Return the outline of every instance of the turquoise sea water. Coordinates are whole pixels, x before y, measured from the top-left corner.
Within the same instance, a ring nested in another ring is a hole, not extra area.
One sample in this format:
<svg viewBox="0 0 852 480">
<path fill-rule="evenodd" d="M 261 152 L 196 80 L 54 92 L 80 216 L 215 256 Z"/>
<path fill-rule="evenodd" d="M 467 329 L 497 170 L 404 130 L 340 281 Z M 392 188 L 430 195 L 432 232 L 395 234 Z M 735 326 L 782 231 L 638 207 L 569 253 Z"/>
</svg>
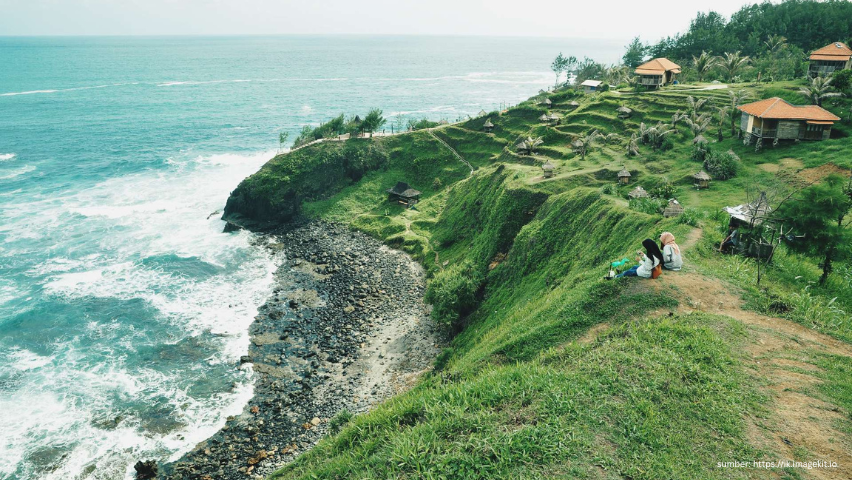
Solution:
<svg viewBox="0 0 852 480">
<path fill-rule="evenodd" d="M 378 107 L 392 120 L 396 115 L 450 120 L 524 99 L 554 82 L 549 63 L 558 51 L 613 63 L 622 51 L 621 42 L 588 42 L 554 39 L 335 36 L 330 37 L 160 38 L 0 38 L 0 479 L 129 478 L 132 463 L 141 458 L 174 459 L 220 427 L 226 416 L 240 411 L 251 394 L 251 372 L 235 367 L 248 346 L 247 327 L 269 292 L 277 260 L 252 243 L 251 233 L 223 234 L 219 213 L 231 189 L 274 154 L 278 131 L 290 131 L 292 140 L 301 126 Z"/>
</svg>

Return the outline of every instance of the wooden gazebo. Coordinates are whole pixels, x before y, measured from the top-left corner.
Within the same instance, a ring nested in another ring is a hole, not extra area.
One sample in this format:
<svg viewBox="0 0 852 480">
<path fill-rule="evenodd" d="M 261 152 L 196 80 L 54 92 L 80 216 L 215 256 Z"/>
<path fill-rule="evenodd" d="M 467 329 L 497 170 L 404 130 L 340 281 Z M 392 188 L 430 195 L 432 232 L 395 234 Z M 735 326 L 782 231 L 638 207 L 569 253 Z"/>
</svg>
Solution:
<svg viewBox="0 0 852 480">
<path fill-rule="evenodd" d="M 631 176 L 630 172 L 625 168 L 627 167 L 623 167 L 621 171 L 619 171 L 617 175 L 619 184 L 625 185 L 629 183 L 629 180 Z"/>
<path fill-rule="evenodd" d="M 553 177 L 555 168 L 555 166 L 548 161 L 542 165 L 543 175 L 546 179 L 547 178 Z"/>
<path fill-rule="evenodd" d="M 625 106 L 622 106 L 616 109 L 619 118 L 624 119 L 628 118 L 632 115 L 633 111 L 629 108 Z"/>
<path fill-rule="evenodd" d="M 663 217 L 673 217 L 681 215 L 684 211 L 684 208 L 676 199 L 672 198 L 666 207 L 663 212 Z"/>
<path fill-rule="evenodd" d="M 483 125 L 483 129 L 485 133 L 490 133 L 492 132 L 494 128 L 494 124 L 490 121 L 490 117 L 488 120 L 487 118 Z"/>
<path fill-rule="evenodd" d="M 709 182 L 711 181 L 711 177 L 704 171 L 702 170 L 693 175 L 693 177 L 696 181 L 695 186 L 699 189 L 709 188 Z"/>
<path fill-rule="evenodd" d="M 404 182 L 398 182 L 394 187 L 387 190 L 390 201 L 397 201 L 406 205 L 412 205 L 418 201 L 421 194 L 421 192 L 414 189 Z"/>
<path fill-rule="evenodd" d="M 628 193 L 628 196 L 633 199 L 646 198 L 650 197 L 649 196 L 648 192 L 642 187 L 641 186 L 637 186 L 637 187 Z"/>
</svg>

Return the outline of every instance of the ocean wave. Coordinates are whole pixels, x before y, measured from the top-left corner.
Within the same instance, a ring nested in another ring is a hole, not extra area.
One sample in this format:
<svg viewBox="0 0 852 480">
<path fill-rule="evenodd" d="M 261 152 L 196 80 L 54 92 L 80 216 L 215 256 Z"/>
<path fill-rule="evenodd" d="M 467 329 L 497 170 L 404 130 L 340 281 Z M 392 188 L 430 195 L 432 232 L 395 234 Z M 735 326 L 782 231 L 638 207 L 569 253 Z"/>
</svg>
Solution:
<svg viewBox="0 0 852 480">
<path fill-rule="evenodd" d="M 15 153 L 9 153 L 7 154 L 0 154 L 0 161 L 7 161 L 12 160 L 17 157 Z"/>
<path fill-rule="evenodd" d="M 35 171 L 37 168 L 34 166 L 28 165 L 24 166 L 6 173 L 0 173 L 0 180 L 8 180 Z"/>
<path fill-rule="evenodd" d="M 92 86 L 75 87 L 63 89 L 47 89 L 17 92 L 4 93 L 0 94 L 0 97 L 7 96 L 13 96 L 37 94 L 44 94 L 66 92 L 82 90 L 95 89 L 124 86 L 129 85 L 138 85 L 140 82 L 126 82 L 128 83 L 107 84 Z"/>
<path fill-rule="evenodd" d="M 208 84 L 231 83 L 242 83 L 253 82 L 249 79 L 235 79 L 233 80 L 223 80 L 201 81 L 171 81 L 159 83 L 158 82 L 157 87 L 166 87 L 186 85 L 204 85 Z"/>
<path fill-rule="evenodd" d="M 60 90 L 32 90 L 34 91 L 14 92 L 8 93 L 4 93 L 0 94 L 0 97 L 4 96 L 8 96 L 29 95 L 36 94 L 55 93 Z"/>
</svg>

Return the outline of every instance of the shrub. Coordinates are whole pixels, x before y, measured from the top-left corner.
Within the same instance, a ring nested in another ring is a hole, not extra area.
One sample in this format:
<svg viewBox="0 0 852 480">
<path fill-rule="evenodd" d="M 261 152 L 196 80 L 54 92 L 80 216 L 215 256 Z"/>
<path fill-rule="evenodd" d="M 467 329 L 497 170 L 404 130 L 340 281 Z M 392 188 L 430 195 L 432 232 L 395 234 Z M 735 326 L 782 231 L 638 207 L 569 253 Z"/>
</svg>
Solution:
<svg viewBox="0 0 852 480">
<path fill-rule="evenodd" d="M 845 69 L 835 71 L 832 77 L 832 84 L 834 88 L 841 92 L 845 92 L 849 91 L 852 86 L 852 70 Z"/>
<path fill-rule="evenodd" d="M 631 199 L 629 202 L 629 207 L 633 210 L 652 215 L 659 215 L 668 203 L 664 198 L 640 198 L 638 199 Z"/>
<path fill-rule="evenodd" d="M 670 137 L 672 136 L 668 136 L 664 138 L 660 144 L 659 149 L 661 151 L 665 151 L 670 150 L 674 148 L 674 140 Z"/>
<path fill-rule="evenodd" d="M 695 145 L 694 144 L 692 155 L 691 157 L 693 161 L 704 162 L 707 158 L 710 153 L 709 145 L 700 143 Z"/>
<path fill-rule="evenodd" d="M 715 179 L 720 180 L 726 180 L 736 176 L 739 164 L 739 158 L 730 150 L 726 152 L 711 152 L 704 162 L 704 170 L 708 173 Z"/>
<path fill-rule="evenodd" d="M 682 214 L 677 217 L 677 223 L 687 225 L 694 227 L 698 227 L 701 216 L 700 212 L 698 210 L 690 208 L 686 208 Z"/>
<path fill-rule="evenodd" d="M 615 184 L 606 184 L 601 188 L 601 192 L 602 194 L 613 195 L 617 195 L 618 191 L 617 185 Z"/>
<path fill-rule="evenodd" d="M 675 191 L 675 187 L 671 182 L 666 181 L 665 183 L 656 187 L 652 188 L 649 194 L 652 197 L 666 200 L 674 197 Z"/>
<path fill-rule="evenodd" d="M 440 190 L 443 186 L 443 183 L 439 177 L 435 177 L 435 178 L 432 183 L 432 189 L 438 191 L 436 190 Z"/>
<path fill-rule="evenodd" d="M 453 265 L 437 274 L 429 284 L 425 296 L 425 300 L 433 305 L 432 316 L 438 323 L 450 328 L 455 332 L 462 331 L 464 317 L 475 309 L 477 302 L 477 294 L 484 280 L 483 275 L 476 270 L 470 262 L 465 262 L 461 264 Z"/>
</svg>

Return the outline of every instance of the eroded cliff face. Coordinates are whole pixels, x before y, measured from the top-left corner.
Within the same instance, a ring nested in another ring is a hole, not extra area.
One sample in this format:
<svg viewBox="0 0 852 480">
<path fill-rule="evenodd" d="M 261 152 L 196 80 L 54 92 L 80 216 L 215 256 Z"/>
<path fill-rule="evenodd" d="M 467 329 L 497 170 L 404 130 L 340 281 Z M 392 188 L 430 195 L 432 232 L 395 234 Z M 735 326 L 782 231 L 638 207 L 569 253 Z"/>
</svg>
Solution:
<svg viewBox="0 0 852 480">
<path fill-rule="evenodd" d="M 338 192 L 346 186 L 359 180 L 368 171 L 387 168 L 388 156 L 380 144 L 370 139 L 353 139 L 345 142 L 326 142 L 313 145 L 287 154 L 274 157 L 256 173 L 243 180 L 228 198 L 222 218 L 228 223 L 226 231 L 241 228 L 263 230 L 290 220 L 299 213 L 302 202 L 326 198 Z"/>
</svg>

